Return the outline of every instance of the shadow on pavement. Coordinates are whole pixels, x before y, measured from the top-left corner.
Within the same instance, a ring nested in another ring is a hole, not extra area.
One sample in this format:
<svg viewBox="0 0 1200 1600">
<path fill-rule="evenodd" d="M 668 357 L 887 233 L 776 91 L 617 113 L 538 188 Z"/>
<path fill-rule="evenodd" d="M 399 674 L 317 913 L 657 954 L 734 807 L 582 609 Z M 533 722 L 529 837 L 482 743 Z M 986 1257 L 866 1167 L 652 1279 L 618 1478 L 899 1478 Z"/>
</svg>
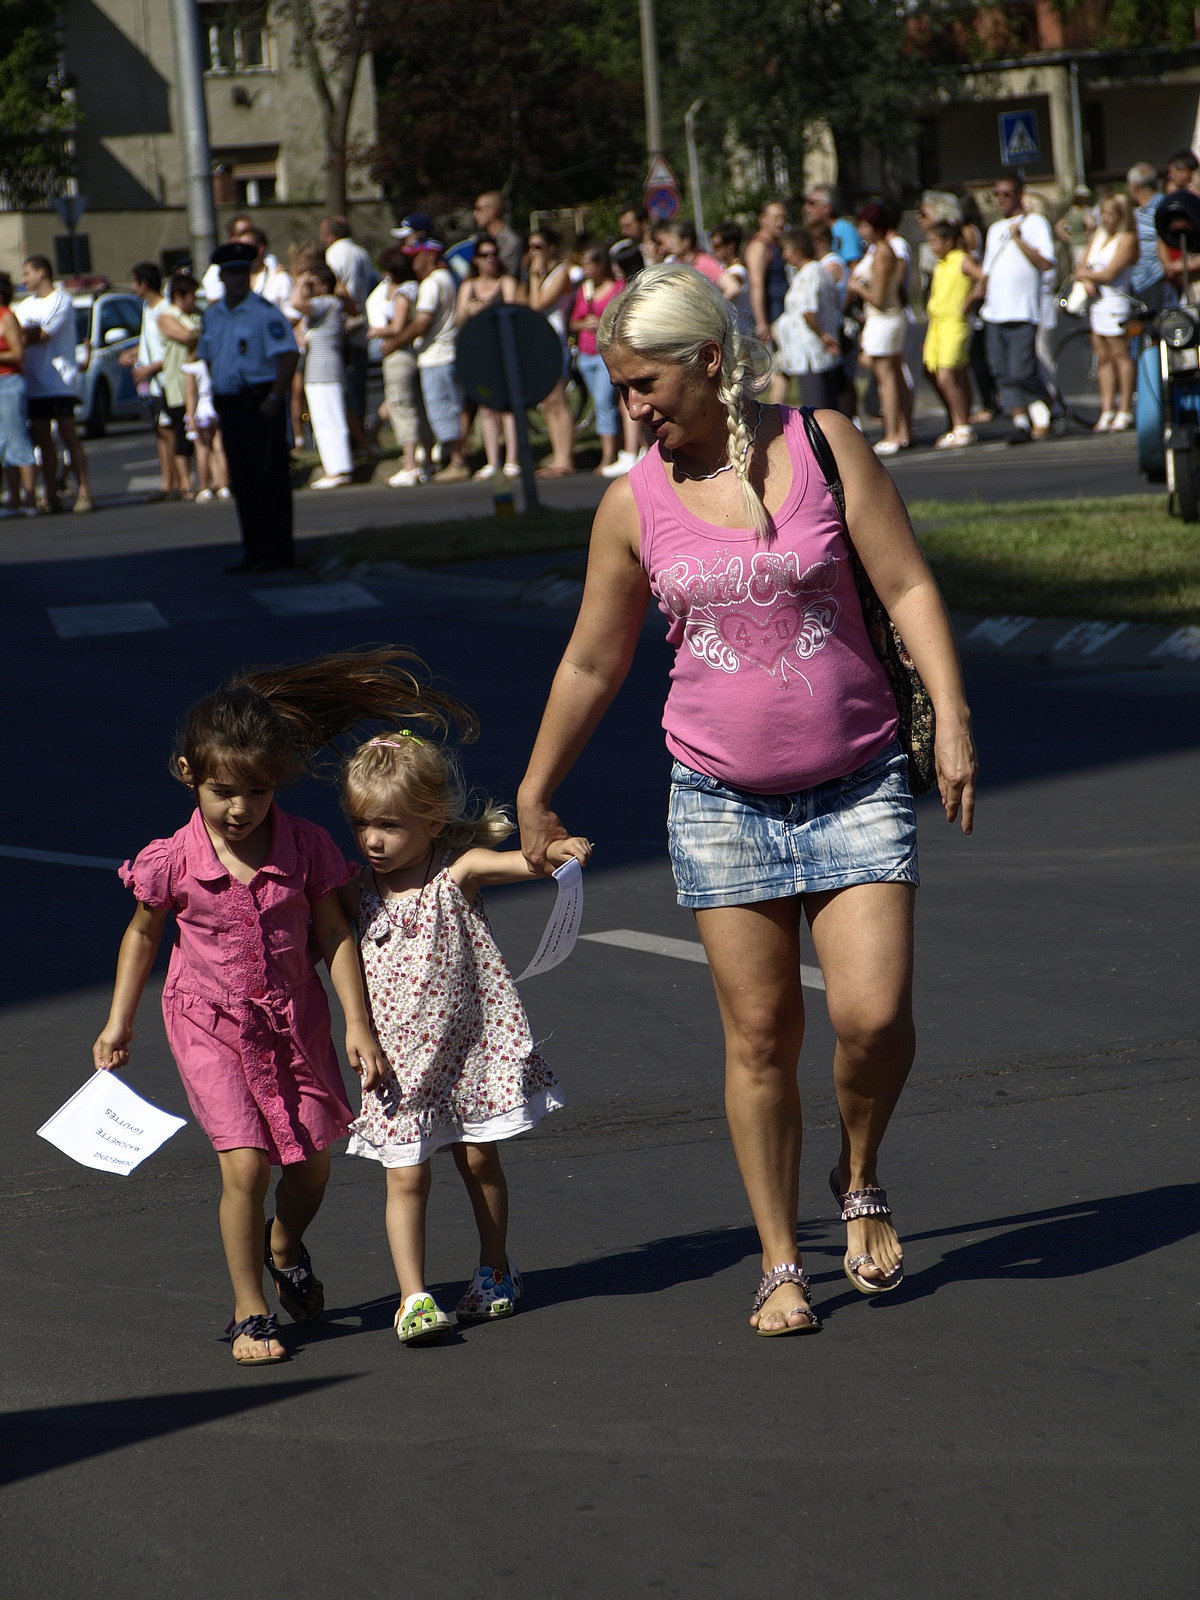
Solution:
<svg viewBox="0 0 1200 1600">
<path fill-rule="evenodd" d="M 1081 1201 L 1071 1205 L 903 1236 L 905 1245 L 997 1228 L 1011 1230 L 949 1251 L 935 1265 L 907 1275 L 899 1290 L 873 1298 L 872 1305 L 897 1304 L 931 1296 L 950 1284 L 982 1280 L 1057 1279 L 1081 1276 L 1138 1258 L 1200 1232 L 1200 1183 L 1160 1187 L 1135 1193 Z M 856 1290 L 819 1307 L 822 1316 L 861 1299 Z M 818 1281 L 829 1281 L 835 1274 L 815 1275 Z"/>
<path fill-rule="evenodd" d="M 157 1437 L 311 1393 L 347 1379 L 348 1375 L 276 1382 L 268 1388 L 228 1388 L 126 1398 L 26 1410 L 0 1415 L 0 1485 L 5 1485 Z"/>
</svg>

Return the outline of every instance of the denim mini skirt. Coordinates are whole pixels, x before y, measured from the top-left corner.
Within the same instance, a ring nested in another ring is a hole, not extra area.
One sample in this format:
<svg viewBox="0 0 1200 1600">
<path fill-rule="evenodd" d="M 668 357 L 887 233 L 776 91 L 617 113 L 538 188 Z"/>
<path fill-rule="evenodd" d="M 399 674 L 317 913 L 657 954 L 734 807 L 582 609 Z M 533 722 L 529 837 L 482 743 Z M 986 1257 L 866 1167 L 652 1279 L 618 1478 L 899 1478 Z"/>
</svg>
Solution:
<svg viewBox="0 0 1200 1600">
<path fill-rule="evenodd" d="M 673 768 L 668 817 L 669 845 L 680 905 L 692 909 L 734 906 L 876 882 L 919 883 L 915 814 L 905 754 L 895 742 L 850 774 L 791 794 L 763 795 L 737 789 L 676 762 Z"/>
</svg>

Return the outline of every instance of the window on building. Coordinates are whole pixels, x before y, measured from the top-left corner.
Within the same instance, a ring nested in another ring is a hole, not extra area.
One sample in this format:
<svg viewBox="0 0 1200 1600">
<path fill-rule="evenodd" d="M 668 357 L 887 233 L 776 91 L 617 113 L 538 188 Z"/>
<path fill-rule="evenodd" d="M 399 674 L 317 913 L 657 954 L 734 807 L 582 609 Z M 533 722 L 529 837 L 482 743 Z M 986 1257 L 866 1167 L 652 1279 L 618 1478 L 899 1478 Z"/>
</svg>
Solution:
<svg viewBox="0 0 1200 1600">
<path fill-rule="evenodd" d="M 267 25 L 267 10 L 260 0 L 217 0 L 217 3 L 202 3 L 199 8 L 207 49 L 209 72 L 219 74 L 232 74 L 272 69 L 271 39 Z"/>
<path fill-rule="evenodd" d="M 272 202 L 278 194 L 278 146 L 256 146 L 252 147 L 230 147 L 212 150 L 214 198 L 217 204 L 254 207 Z"/>
</svg>

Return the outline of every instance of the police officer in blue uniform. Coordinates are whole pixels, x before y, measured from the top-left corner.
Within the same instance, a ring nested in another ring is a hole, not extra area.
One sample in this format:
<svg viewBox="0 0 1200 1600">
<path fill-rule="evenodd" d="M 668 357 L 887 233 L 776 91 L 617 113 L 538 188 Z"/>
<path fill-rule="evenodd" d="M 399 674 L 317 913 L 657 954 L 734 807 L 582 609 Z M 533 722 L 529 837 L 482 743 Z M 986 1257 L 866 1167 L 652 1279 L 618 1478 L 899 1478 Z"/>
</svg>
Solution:
<svg viewBox="0 0 1200 1600">
<path fill-rule="evenodd" d="M 197 355 L 208 363 L 243 541 L 243 560 L 226 570 L 231 574 L 268 572 L 293 566 L 292 509 L 288 446 L 288 397 L 299 354 L 290 326 L 278 309 L 250 290 L 251 273 L 256 254 L 254 245 L 229 243 L 212 252 L 211 262 L 219 268 L 226 295 L 206 309 Z"/>
</svg>

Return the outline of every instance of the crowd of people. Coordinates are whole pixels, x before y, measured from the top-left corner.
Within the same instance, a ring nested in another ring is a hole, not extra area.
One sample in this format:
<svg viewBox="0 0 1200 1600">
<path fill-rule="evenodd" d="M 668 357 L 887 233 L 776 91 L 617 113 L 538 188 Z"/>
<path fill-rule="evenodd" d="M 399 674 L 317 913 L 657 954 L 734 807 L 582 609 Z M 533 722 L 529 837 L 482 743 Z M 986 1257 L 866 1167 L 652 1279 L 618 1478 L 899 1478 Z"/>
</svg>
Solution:
<svg viewBox="0 0 1200 1600">
<path fill-rule="evenodd" d="M 1173 302 L 1182 288 L 1184 266 L 1155 233 L 1155 213 L 1166 193 L 1197 188 L 1197 157 L 1185 150 L 1167 161 L 1164 177 L 1147 161 L 1130 168 L 1125 186 L 1097 198 L 1080 188 L 1054 225 L 1015 173 L 997 179 L 992 192 L 997 219 L 987 226 L 972 193 L 926 191 L 917 219 L 924 242 L 916 256 L 893 205 L 877 199 L 846 217 L 834 185 L 811 184 L 795 224 L 782 198 L 764 204 L 749 238 L 736 221 L 722 221 L 704 241 L 686 216 L 655 224 L 637 203 L 620 212 L 616 238 L 565 241 L 544 223 L 523 238 L 511 225 L 500 192 L 483 193 L 473 206 L 474 235 L 447 248 L 428 214 L 407 215 L 376 266 L 341 216 L 322 220 L 317 238 L 291 247 L 281 262 L 251 215 L 237 214 L 201 281 L 184 268 L 165 281 L 155 262 L 135 263 L 129 284 L 144 305 L 140 338 L 122 357 L 155 426 L 162 497 L 201 504 L 237 497 L 244 528 L 256 490 L 240 496 L 228 452 L 228 426 L 245 435 L 245 390 L 276 383 L 276 356 L 287 355 L 290 371 L 266 409 L 279 411 L 284 456 L 303 454 L 308 427 L 321 463 L 309 487 L 330 491 L 353 483 L 355 462 L 372 454 L 385 424 L 401 454 L 391 487 L 518 477 L 515 419 L 466 399 L 455 366 L 458 332 L 494 301 L 525 304 L 545 317 L 562 343 L 562 375 L 541 406 L 550 452 L 537 472 L 551 478 L 574 474 L 576 421 L 567 386 L 575 377 L 591 397 L 601 455 L 593 471 L 611 479 L 630 472 L 650 440 L 632 419 L 595 345 L 603 309 L 648 266 L 667 261 L 693 267 L 734 304 L 740 323 L 772 351 L 771 398 L 838 410 L 857 423 L 882 421 L 876 452 L 888 457 L 913 446 L 915 300 L 923 289 L 927 325 L 919 357 L 948 419 L 935 447 L 955 450 L 976 442 L 976 425 L 1006 413 L 1014 443 L 1046 436 L 1058 406 L 1049 339 L 1060 306 L 1089 318 L 1101 399 L 1097 432 L 1123 432 L 1133 425 L 1135 364 L 1124 326 L 1137 300 L 1156 311 Z M 11 515 L 56 512 L 68 472 L 76 480 L 75 512 L 92 510 L 86 455 L 75 428 L 78 382 L 73 304 L 44 257 L 32 255 L 22 266 L 23 297 L 0 272 L 0 437 Z M 217 379 L 201 347 L 207 317 L 226 300 L 231 248 L 255 305 L 270 311 L 270 331 L 255 371 L 234 361 Z M 369 415 L 366 382 L 372 353 L 382 362 L 383 402 Z M 485 461 L 472 474 L 466 452 L 476 418 Z M 271 545 L 281 557 L 291 544 L 282 527 Z"/>
</svg>

